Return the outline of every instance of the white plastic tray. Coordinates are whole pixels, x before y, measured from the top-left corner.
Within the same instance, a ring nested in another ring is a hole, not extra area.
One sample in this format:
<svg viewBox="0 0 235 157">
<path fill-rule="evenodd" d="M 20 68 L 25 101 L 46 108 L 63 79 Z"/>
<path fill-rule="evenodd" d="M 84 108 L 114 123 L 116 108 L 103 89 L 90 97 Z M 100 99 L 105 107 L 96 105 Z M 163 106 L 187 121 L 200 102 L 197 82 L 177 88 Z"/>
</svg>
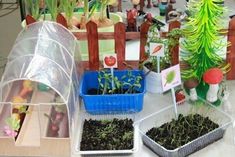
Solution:
<svg viewBox="0 0 235 157">
<path fill-rule="evenodd" d="M 139 138 L 138 133 L 138 128 L 135 124 L 134 129 L 134 145 L 132 149 L 126 150 L 104 150 L 96 151 L 98 150 L 90 151 L 81 151 L 80 148 L 80 142 L 81 142 L 83 126 L 85 119 L 89 120 L 90 119 L 98 120 L 107 119 L 111 119 L 115 118 L 120 119 L 126 119 L 124 118 L 132 119 L 134 124 L 135 115 L 133 114 L 126 115 L 128 114 L 122 115 L 92 115 L 85 112 L 82 112 L 81 115 L 81 117 L 79 121 L 79 127 L 78 125 L 80 131 L 78 137 L 78 138 L 75 149 L 76 153 L 75 151 L 76 154 L 85 155 L 122 155 L 131 154 L 137 151 L 138 149 L 138 142 Z"/>
<path fill-rule="evenodd" d="M 186 156 L 196 151 L 205 147 L 211 143 L 222 138 L 224 133 L 226 129 L 232 122 L 232 120 L 230 116 L 207 102 L 202 100 L 203 103 L 199 105 L 195 105 L 191 104 L 191 102 L 187 100 L 184 104 L 178 106 L 178 112 L 184 115 L 192 114 L 197 113 L 201 115 L 206 117 L 207 116 L 213 121 L 219 124 L 219 128 L 216 129 L 190 142 L 180 147 L 173 150 L 169 150 L 165 148 L 151 139 L 147 136 L 146 137 L 146 132 L 153 127 L 157 127 L 160 126 L 165 123 L 171 121 L 171 119 L 175 118 L 174 108 L 173 105 L 165 108 L 144 118 L 136 123 L 139 125 L 139 129 L 144 144 L 157 154 L 163 157 L 181 157 Z"/>
</svg>

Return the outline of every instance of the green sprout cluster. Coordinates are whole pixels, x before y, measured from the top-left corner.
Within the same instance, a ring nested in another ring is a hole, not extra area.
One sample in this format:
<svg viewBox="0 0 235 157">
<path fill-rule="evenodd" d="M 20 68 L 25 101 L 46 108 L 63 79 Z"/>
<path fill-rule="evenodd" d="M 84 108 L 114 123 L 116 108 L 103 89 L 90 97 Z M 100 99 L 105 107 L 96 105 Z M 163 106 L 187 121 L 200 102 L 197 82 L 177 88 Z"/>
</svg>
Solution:
<svg viewBox="0 0 235 157">
<path fill-rule="evenodd" d="M 124 75 L 120 78 L 119 78 L 116 76 L 112 76 L 112 74 L 110 72 L 103 70 L 98 73 L 98 92 L 100 92 L 103 94 L 115 94 L 113 93 L 127 94 L 136 93 L 137 91 L 137 90 L 141 88 L 141 80 L 143 79 L 142 76 L 138 75 L 132 75 L 134 74 L 130 71 L 128 71 L 126 75 Z M 113 83 L 113 88 L 112 85 L 112 81 Z"/>
<path fill-rule="evenodd" d="M 164 69 L 168 68 L 171 64 L 172 56 L 172 51 L 175 46 L 179 44 L 179 38 L 183 36 L 183 33 L 181 29 L 177 28 L 172 29 L 167 35 L 165 39 L 160 38 L 160 35 L 157 29 L 157 25 L 153 24 L 149 29 L 148 36 L 148 40 L 146 44 L 147 50 L 146 49 L 146 54 L 148 57 L 148 58 L 152 65 L 152 69 L 149 70 L 157 72 L 157 61 L 156 57 L 153 57 L 148 54 L 150 54 L 149 49 L 151 41 L 152 42 L 157 43 L 161 43 L 165 45 L 165 48 L 164 57 L 161 57 L 160 62 L 160 69 Z"/>
<path fill-rule="evenodd" d="M 39 6 L 40 0 L 33 0 L 35 1 L 31 0 L 26 0 L 26 6 L 30 12 L 30 13 L 34 19 L 38 20 L 41 15 L 41 14 Z"/>
<path fill-rule="evenodd" d="M 60 0 L 60 5 L 64 12 L 66 16 L 65 17 L 67 18 L 67 22 L 68 21 L 72 18 L 75 7 L 76 9 L 77 0 L 69 0 L 71 1 L 65 0 Z"/>
</svg>

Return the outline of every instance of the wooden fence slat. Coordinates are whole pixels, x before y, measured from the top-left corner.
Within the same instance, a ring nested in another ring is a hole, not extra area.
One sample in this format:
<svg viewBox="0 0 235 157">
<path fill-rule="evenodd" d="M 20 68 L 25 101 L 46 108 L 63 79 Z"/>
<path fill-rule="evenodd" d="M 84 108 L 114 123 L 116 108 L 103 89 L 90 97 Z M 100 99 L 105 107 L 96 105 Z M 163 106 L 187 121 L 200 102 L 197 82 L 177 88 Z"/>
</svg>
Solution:
<svg viewBox="0 0 235 157">
<path fill-rule="evenodd" d="M 117 54 L 118 63 L 118 67 L 119 69 L 123 69 L 125 68 L 123 64 L 123 63 L 125 60 L 125 51 L 126 43 L 126 39 L 125 24 L 120 22 L 116 24 L 115 24 L 114 28 L 114 32 L 115 46 L 115 51 Z"/>
<path fill-rule="evenodd" d="M 25 19 L 26 21 L 26 25 L 29 25 L 36 22 L 36 21 L 31 15 L 27 15 Z"/>
<path fill-rule="evenodd" d="M 179 21 L 173 21 L 169 23 L 168 31 L 169 33 L 172 29 L 176 28 L 180 28 L 181 24 Z"/>
<path fill-rule="evenodd" d="M 59 13 L 56 18 L 56 22 L 62 25 L 66 28 L 68 28 L 68 25 L 66 20 L 64 16 L 60 13 Z"/>
<path fill-rule="evenodd" d="M 147 36 L 150 25 L 150 23 L 146 21 L 146 22 L 143 23 L 140 28 L 140 53 L 139 51 L 140 55 L 140 61 L 142 61 L 146 59 L 145 51 L 145 47 L 147 40 Z"/>
<path fill-rule="evenodd" d="M 88 47 L 89 59 L 89 66 L 90 70 L 98 70 L 99 68 L 99 53 L 98 38 L 98 34 L 97 27 L 96 23 L 95 23 L 91 21 L 86 24 L 87 34 Z"/>
<path fill-rule="evenodd" d="M 172 60 L 171 61 L 172 65 L 180 64 L 179 63 L 179 44 L 177 44 L 173 49 L 172 47 L 171 57 L 172 55 Z M 169 23 L 168 31 L 169 33 L 172 29 L 176 28 L 180 28 L 181 24 L 179 21 L 174 21 Z"/>
<path fill-rule="evenodd" d="M 227 52 L 228 51 L 231 53 L 227 53 L 226 59 L 227 63 L 229 63 L 231 65 L 231 69 L 227 74 L 227 80 L 234 80 L 235 78 L 235 17 L 231 19 L 229 23 L 228 36 L 228 42 L 230 42 L 231 46 L 227 48 Z"/>
</svg>

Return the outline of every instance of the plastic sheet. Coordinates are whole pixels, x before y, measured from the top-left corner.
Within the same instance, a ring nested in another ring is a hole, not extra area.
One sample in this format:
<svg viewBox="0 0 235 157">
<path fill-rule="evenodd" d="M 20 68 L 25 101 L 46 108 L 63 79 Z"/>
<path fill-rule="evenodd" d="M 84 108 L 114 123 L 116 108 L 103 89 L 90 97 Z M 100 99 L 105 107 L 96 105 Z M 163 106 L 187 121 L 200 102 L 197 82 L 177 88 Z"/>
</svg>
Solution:
<svg viewBox="0 0 235 157">
<path fill-rule="evenodd" d="M 45 102 L 49 105 L 58 105 L 65 104 L 67 107 L 69 118 L 71 121 L 73 116 L 77 109 L 77 103 L 78 103 L 75 90 L 79 84 L 78 79 L 74 58 L 74 54 L 76 49 L 76 39 L 71 32 L 61 25 L 54 22 L 46 21 L 42 22 L 37 22 L 30 25 L 26 28 L 19 34 L 11 51 L 8 57 L 8 60 L 5 71 L 2 77 L 1 84 L 0 92 L 1 96 L 1 101 L 6 101 L 5 94 L 4 90 L 14 85 L 14 81 L 26 80 L 30 80 L 35 82 L 39 84 L 44 84 L 55 91 L 56 94 L 60 96 L 60 99 L 64 102 Z M 35 105 L 34 103 L 29 105 Z"/>
</svg>

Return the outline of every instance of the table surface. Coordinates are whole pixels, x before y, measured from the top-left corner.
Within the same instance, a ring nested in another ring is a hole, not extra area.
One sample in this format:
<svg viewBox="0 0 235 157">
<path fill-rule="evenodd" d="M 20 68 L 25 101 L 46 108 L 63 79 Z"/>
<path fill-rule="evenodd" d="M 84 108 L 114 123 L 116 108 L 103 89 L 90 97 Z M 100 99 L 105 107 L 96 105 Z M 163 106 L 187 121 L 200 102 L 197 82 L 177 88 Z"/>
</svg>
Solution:
<svg viewBox="0 0 235 157">
<path fill-rule="evenodd" d="M 227 129 L 223 138 L 194 153 L 189 156 L 192 157 L 219 157 L 223 156 L 230 157 L 234 157 L 235 151 L 235 146 L 234 141 L 235 131 L 232 126 L 231 124 Z M 156 94 L 146 93 L 144 100 L 144 107 L 142 111 L 136 116 L 135 115 L 135 120 L 137 121 L 168 106 L 173 105 L 170 92 L 169 92 L 165 94 Z M 157 157 L 157 155 L 144 145 L 143 144 L 141 138 L 139 138 L 139 144 L 138 149 L 134 154 L 130 155 L 127 156 L 131 157 Z M 229 99 L 230 103 L 235 101 L 235 89 L 232 88 L 235 86 L 235 81 L 228 81 L 228 87 L 230 91 L 230 95 Z M 235 114 L 235 106 L 232 106 L 232 108 L 229 113 L 233 118 L 234 120 Z M 74 154 L 73 152 L 73 157 L 80 157 L 80 155 L 76 151 Z M 77 138 L 78 140 L 77 134 L 75 138 L 75 142 Z M 222 109 L 222 106 L 218 108 Z"/>
</svg>

